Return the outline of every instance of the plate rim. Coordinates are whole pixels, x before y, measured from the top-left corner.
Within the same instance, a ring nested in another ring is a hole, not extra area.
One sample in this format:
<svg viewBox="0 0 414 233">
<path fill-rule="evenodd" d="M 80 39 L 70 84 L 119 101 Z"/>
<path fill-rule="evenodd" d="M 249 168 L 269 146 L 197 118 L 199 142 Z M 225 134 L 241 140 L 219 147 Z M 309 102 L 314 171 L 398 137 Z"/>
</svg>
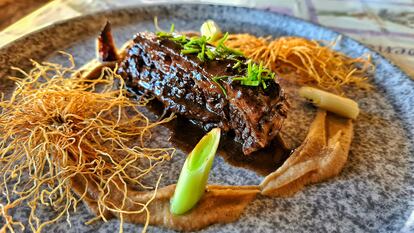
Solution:
<svg viewBox="0 0 414 233">
<path fill-rule="evenodd" d="M 244 9 L 248 11 L 253 11 L 262 13 L 279 15 L 288 18 L 307 24 L 314 26 L 341 36 L 346 39 L 356 43 L 368 50 L 372 54 L 385 60 L 410 80 L 414 83 L 414 78 L 409 75 L 397 65 L 397 64 L 380 53 L 374 50 L 363 43 L 343 33 L 320 24 L 295 16 L 264 9 L 245 6 L 239 6 L 224 4 L 214 4 L 206 2 L 195 3 L 191 3 L 181 0 L 176 2 L 158 1 L 156 2 L 145 2 L 137 3 L 132 6 L 117 7 L 116 9 L 106 9 L 77 16 L 68 19 L 60 20 L 23 35 L 8 43 L 0 47 L 0 55 L 5 50 L 10 49 L 14 44 L 23 42 L 34 35 L 53 28 L 59 27 L 72 21 L 81 21 L 87 18 L 94 17 L 99 15 L 104 16 L 108 14 L 116 14 L 130 10 L 134 10 L 139 9 L 153 7 L 167 7 L 180 5 L 191 6 L 196 6 L 219 7 L 239 9 Z"/>
<path fill-rule="evenodd" d="M 285 17 L 290 20 L 294 20 L 303 24 L 311 25 L 325 31 L 332 32 L 336 35 L 341 35 L 346 39 L 355 43 L 359 46 L 364 48 L 382 62 L 385 62 L 392 67 L 392 72 L 398 72 L 402 78 L 407 79 L 410 84 L 414 86 L 414 79 L 411 77 L 392 61 L 355 39 L 336 31 L 316 23 L 312 22 L 293 16 L 276 12 L 260 9 L 227 5 L 200 3 L 187 3 L 182 5 L 192 6 L 201 6 L 222 7 L 230 9 L 237 9 L 241 8 L 246 10 L 260 13 L 273 14 Z M 30 40 L 31 37 L 51 29 L 61 27 L 62 25 L 69 24 L 73 21 L 78 21 L 80 22 L 88 18 L 99 16 L 100 17 L 110 14 L 118 14 L 128 10 L 130 11 L 139 9 L 160 6 L 169 8 L 175 5 L 180 5 L 179 3 L 166 4 L 159 4 L 158 2 L 153 4 L 143 3 L 137 4 L 131 7 L 122 7 L 114 9 L 98 11 L 92 13 L 74 17 L 69 19 L 62 20 L 38 29 L 22 36 L 0 48 L 0 58 L 4 52 L 9 50 L 16 44 L 20 44 L 26 40 Z M 398 119 L 404 124 L 402 126 L 408 138 L 413 141 L 414 137 L 414 128 L 407 128 L 405 124 L 409 124 L 409 119 L 397 115 Z M 392 105 L 394 112 L 398 112 L 399 102 L 392 99 L 390 99 L 390 94 L 386 93 L 384 94 L 386 99 L 390 100 L 390 104 Z M 414 142 L 410 145 L 408 145 L 409 151 L 408 157 L 414 156 Z M 1 76 L 1 69 L 0 74 Z"/>
<path fill-rule="evenodd" d="M 411 77 L 396 64 L 378 52 L 367 46 L 361 42 L 337 31 L 316 23 L 293 16 L 268 10 L 243 6 L 238 6 L 223 4 L 212 4 L 207 2 L 201 3 L 191 3 L 184 1 L 179 1 L 171 3 L 163 4 L 164 1 L 159 2 L 138 3 L 131 6 L 119 7 L 115 9 L 106 9 L 55 22 L 51 24 L 24 35 L 9 43 L 1 47 L 0 48 L 0 61 L 2 56 L 7 54 L 13 51 L 13 47 L 23 44 L 25 40 L 29 40 L 33 37 L 39 36 L 43 33 L 77 22 L 82 23 L 82 21 L 89 20 L 95 17 L 102 19 L 109 15 L 120 15 L 129 11 L 134 11 L 151 8 L 160 8 L 162 7 L 168 10 L 172 7 L 191 7 L 224 8 L 232 10 L 237 9 L 242 9 L 251 12 L 260 14 L 275 15 L 281 17 L 286 18 L 290 21 L 296 22 L 302 25 L 307 25 L 325 32 L 338 36 L 342 36 L 342 41 L 347 41 L 353 43 L 367 51 L 375 58 L 380 60 L 379 64 L 391 65 L 393 73 L 397 72 L 409 85 L 414 87 L 414 77 Z M 414 125 L 409 125 L 410 117 L 410 111 L 406 110 L 397 98 L 394 98 L 392 94 L 388 93 L 389 91 L 385 86 L 376 80 L 375 74 L 371 80 L 375 82 L 376 86 L 382 88 L 385 92 L 386 98 L 391 101 L 391 104 L 396 112 L 403 112 L 403 115 L 399 114 L 396 116 L 403 122 L 403 126 L 407 134 L 408 138 L 414 141 Z M 414 156 L 414 144 L 412 144 L 411 152 Z M 0 68 L 0 76 L 2 76 L 3 72 Z"/>
</svg>

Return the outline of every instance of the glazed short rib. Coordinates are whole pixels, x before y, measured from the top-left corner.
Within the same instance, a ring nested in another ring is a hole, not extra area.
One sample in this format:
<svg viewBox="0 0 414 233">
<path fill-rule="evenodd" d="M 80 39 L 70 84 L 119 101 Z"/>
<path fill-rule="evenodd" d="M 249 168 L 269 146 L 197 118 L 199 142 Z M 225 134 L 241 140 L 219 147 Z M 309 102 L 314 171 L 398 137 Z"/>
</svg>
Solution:
<svg viewBox="0 0 414 233">
<path fill-rule="evenodd" d="M 231 59 L 217 59 L 205 61 L 201 61 L 196 54 L 181 55 L 181 45 L 170 39 L 160 37 L 153 33 L 138 33 L 123 53 L 122 57 L 119 61 L 118 73 L 126 80 L 127 86 L 137 92 L 151 94 L 161 101 L 167 110 L 174 112 L 186 118 L 208 130 L 214 127 L 219 127 L 229 135 L 234 135 L 235 140 L 242 144 L 243 153 L 247 155 L 267 146 L 278 134 L 287 113 L 287 102 L 282 89 L 276 80 L 272 80 L 265 89 L 257 86 L 245 86 L 234 81 L 224 80 L 219 83 L 212 78 L 226 76 L 230 77 L 244 75 L 240 72 L 246 69 L 234 69 L 235 61 Z"/>
</svg>

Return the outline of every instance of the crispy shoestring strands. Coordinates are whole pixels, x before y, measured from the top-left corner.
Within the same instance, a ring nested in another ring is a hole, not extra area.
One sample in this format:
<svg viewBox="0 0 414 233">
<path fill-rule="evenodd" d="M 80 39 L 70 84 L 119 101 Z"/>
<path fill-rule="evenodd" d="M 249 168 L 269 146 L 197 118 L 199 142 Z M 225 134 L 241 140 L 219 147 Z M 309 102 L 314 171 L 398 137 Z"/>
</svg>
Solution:
<svg viewBox="0 0 414 233">
<path fill-rule="evenodd" d="M 139 111 L 138 107 L 147 104 L 148 99 L 132 100 L 128 98 L 122 78 L 109 68 L 104 68 L 99 78 L 91 80 L 75 74 L 73 57 L 67 54 L 71 63 L 71 67 L 63 67 L 57 64 L 33 62 L 34 68 L 28 73 L 16 68 L 26 77 L 22 78 L 12 78 L 16 83 L 16 89 L 10 98 L 1 100 L 0 127 L 0 187 L 3 197 L 0 204 L 0 215 L 5 224 L 0 230 L 13 232 L 17 228 L 24 230 L 25 226 L 22 222 L 14 221 L 9 211 L 19 206 L 27 205 L 31 210 L 28 222 L 31 231 L 39 232 L 46 226 L 66 217 L 68 224 L 70 211 L 76 211 L 77 206 L 87 195 L 87 187 L 93 186 L 99 190 L 99 195 L 95 197 L 100 214 L 96 217 L 106 220 L 102 213 L 109 210 L 119 214 L 121 221 L 120 231 L 122 232 L 122 215 L 130 213 L 144 213 L 149 218 L 148 203 L 135 203 L 143 208 L 132 211 L 124 211 L 123 206 L 126 201 L 133 202 L 127 195 L 127 186 L 133 185 L 141 190 L 156 190 L 160 181 L 152 185 L 144 184 L 143 179 L 155 167 L 164 161 L 169 160 L 174 152 L 174 148 L 159 148 L 145 147 L 151 136 L 151 129 L 172 119 L 174 115 L 153 123 Z M 38 207 L 51 208 L 57 213 L 53 218 L 42 221 L 37 215 Z M 111 203 L 107 196 L 116 187 L 123 195 L 122 205 Z M 83 181 L 86 187 L 83 195 L 76 195 L 70 190 L 75 181 Z M 137 176 L 131 176 L 127 171 L 134 170 Z"/>
<path fill-rule="evenodd" d="M 244 55 L 252 59 L 257 62 L 264 62 L 264 66 L 279 74 L 284 74 L 292 70 L 298 73 L 296 81 L 302 84 L 312 84 L 324 89 L 339 90 L 346 85 L 353 85 L 359 88 L 366 89 L 371 88 L 367 81 L 367 76 L 373 72 L 375 68 L 371 61 L 371 56 L 363 57 L 351 58 L 339 52 L 333 50 L 333 46 L 337 43 L 337 40 L 325 46 L 316 41 L 297 37 L 282 37 L 274 39 L 254 36 L 249 34 L 234 34 L 229 36 L 225 44 L 228 47 L 242 51 Z"/>
</svg>

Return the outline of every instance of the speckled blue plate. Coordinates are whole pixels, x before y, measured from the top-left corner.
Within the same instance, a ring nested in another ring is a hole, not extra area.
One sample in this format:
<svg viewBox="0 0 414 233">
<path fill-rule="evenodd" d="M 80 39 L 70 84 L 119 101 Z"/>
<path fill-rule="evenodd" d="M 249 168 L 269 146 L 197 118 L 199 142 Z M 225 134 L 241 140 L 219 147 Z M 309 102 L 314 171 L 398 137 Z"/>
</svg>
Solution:
<svg viewBox="0 0 414 233">
<path fill-rule="evenodd" d="M 382 57 L 354 40 L 344 36 L 337 49 L 353 57 L 372 52 L 377 69 L 374 77 L 370 81 L 376 86 L 372 92 L 356 93 L 353 97 L 361 105 L 362 112 L 355 124 L 355 134 L 348 162 L 339 176 L 322 183 L 309 186 L 290 198 L 272 198 L 260 197 L 251 204 L 237 222 L 229 224 L 218 224 L 205 228 L 202 232 L 374 232 L 414 232 L 414 111 L 414 82 L 398 68 Z M 9 92 L 13 86 L 5 77 L 11 74 L 9 66 L 29 67 L 28 58 L 65 62 L 55 51 L 64 50 L 73 54 L 79 66 L 95 56 L 94 38 L 107 19 L 112 20 L 116 42 L 120 45 L 132 37 L 137 31 L 154 30 L 153 17 L 158 16 L 162 27 L 167 28 L 172 21 L 178 30 L 197 30 L 203 21 L 210 18 L 218 22 L 226 32 L 246 32 L 258 35 L 271 35 L 276 37 L 284 35 L 292 35 L 321 40 L 333 40 L 339 35 L 334 31 L 294 18 L 269 12 L 244 8 L 204 5 L 170 5 L 166 6 L 145 6 L 106 12 L 82 17 L 56 24 L 18 40 L 0 50 L 0 91 Z M 114 232 L 118 230 L 118 220 L 113 220 L 104 224 L 99 223 L 88 226 L 84 226 L 84 221 L 92 217 L 84 205 L 71 215 L 72 227 L 63 220 L 49 228 L 44 232 Z M 229 166 L 218 156 L 213 167 L 213 173 L 209 182 L 224 184 L 259 184 L 262 178 L 250 171 Z M 175 183 L 182 163 L 183 153 L 179 151 L 169 166 L 162 168 L 165 174 L 163 184 Z M 136 232 L 143 228 L 139 225 L 126 224 L 124 230 L 128 232 Z M 27 218 L 28 209 L 22 208 L 15 211 L 15 215 L 21 218 Z M 159 143 L 166 144 L 167 131 L 159 135 Z M 150 232 L 170 231 L 163 228 L 149 227 Z M 45 210 L 41 213 L 47 217 L 53 211 Z"/>
</svg>

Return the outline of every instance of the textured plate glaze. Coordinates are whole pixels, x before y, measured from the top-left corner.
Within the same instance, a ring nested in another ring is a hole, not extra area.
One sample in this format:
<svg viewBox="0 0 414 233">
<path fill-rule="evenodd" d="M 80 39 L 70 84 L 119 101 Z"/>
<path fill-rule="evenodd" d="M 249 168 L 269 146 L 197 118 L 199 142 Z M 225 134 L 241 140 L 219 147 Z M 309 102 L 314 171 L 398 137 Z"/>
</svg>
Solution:
<svg viewBox="0 0 414 233">
<path fill-rule="evenodd" d="M 260 197 L 249 206 L 238 222 L 230 224 L 216 225 L 205 228 L 203 232 L 394 232 L 404 231 L 409 232 L 414 230 L 414 155 L 413 150 L 414 120 L 414 82 L 396 67 L 382 57 L 355 41 L 344 36 L 337 49 L 351 56 L 359 56 L 367 52 L 372 53 L 377 68 L 375 76 L 370 80 L 376 87 L 369 93 L 357 93 L 353 96 L 361 106 L 362 112 L 355 126 L 355 135 L 348 162 L 340 175 L 326 182 L 309 186 L 291 198 L 272 198 Z M 178 30 L 197 30 L 205 19 L 211 18 L 217 21 L 227 32 L 246 32 L 258 35 L 270 35 L 275 36 L 292 35 L 321 40 L 334 40 L 338 33 L 298 19 L 273 13 L 243 8 L 203 5 L 170 5 L 168 6 L 147 6 L 101 13 L 78 18 L 60 23 L 29 35 L 0 50 L 0 91 L 9 92 L 13 85 L 5 77 L 11 74 L 10 66 L 28 67 L 30 57 L 37 60 L 66 61 L 55 52 L 63 49 L 74 55 L 79 66 L 95 56 L 94 38 L 107 19 L 113 23 L 114 33 L 117 44 L 120 45 L 132 37 L 135 32 L 153 29 L 153 17 L 158 16 L 162 27 L 167 28 L 172 21 Z M 48 228 L 45 232 L 114 232 L 118 230 L 118 220 L 112 220 L 104 224 L 98 223 L 87 227 L 82 223 L 92 217 L 83 205 L 71 217 L 72 224 L 71 229 L 64 220 Z M 224 184 L 258 184 L 262 178 L 247 170 L 230 167 L 219 156 L 215 162 L 209 182 Z M 178 152 L 170 165 L 159 168 L 165 173 L 163 185 L 175 182 L 184 157 L 182 152 Z M 169 130 L 162 129 L 157 138 L 157 143 L 168 145 Z M 137 232 L 143 227 L 127 223 L 123 229 L 127 232 Z M 14 212 L 22 218 L 27 218 L 28 210 L 22 207 Z M 150 227 L 149 232 L 170 231 L 162 228 Z M 42 213 L 45 217 L 50 215 L 52 211 L 46 209 Z"/>
</svg>

